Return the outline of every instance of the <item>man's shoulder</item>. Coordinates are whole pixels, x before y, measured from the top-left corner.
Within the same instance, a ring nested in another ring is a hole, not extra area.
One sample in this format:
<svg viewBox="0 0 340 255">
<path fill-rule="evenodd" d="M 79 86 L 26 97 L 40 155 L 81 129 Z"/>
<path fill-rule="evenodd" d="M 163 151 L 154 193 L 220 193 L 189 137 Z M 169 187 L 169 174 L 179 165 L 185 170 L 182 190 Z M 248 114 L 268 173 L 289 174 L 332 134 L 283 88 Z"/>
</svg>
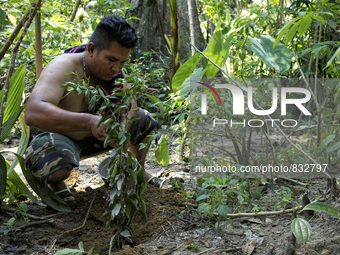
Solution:
<svg viewBox="0 0 340 255">
<path fill-rule="evenodd" d="M 78 53 L 74 54 L 63 54 L 55 58 L 44 68 L 43 75 L 52 76 L 65 74 L 69 72 L 74 72 L 79 73 L 80 79 L 83 75 L 81 71 L 83 70 L 81 59 L 81 55 Z"/>
</svg>

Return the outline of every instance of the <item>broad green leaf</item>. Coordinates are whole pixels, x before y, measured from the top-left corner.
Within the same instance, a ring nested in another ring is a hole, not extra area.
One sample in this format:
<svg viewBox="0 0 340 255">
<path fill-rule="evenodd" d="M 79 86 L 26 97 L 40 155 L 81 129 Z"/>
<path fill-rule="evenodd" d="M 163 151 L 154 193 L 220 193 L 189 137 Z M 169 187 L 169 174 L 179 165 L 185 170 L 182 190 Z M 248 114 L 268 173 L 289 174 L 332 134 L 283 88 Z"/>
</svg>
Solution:
<svg viewBox="0 0 340 255">
<path fill-rule="evenodd" d="M 199 53 L 196 53 L 190 58 L 182 65 L 180 67 L 176 72 L 172 80 L 172 88 L 174 93 L 175 93 L 180 89 L 182 84 L 191 74 L 195 69 L 197 66 L 199 62 L 202 57 Z"/>
<path fill-rule="evenodd" d="M 299 27 L 298 32 L 301 38 L 302 37 L 303 37 L 304 34 L 309 27 L 311 23 L 312 19 L 308 14 L 302 21 Z"/>
<path fill-rule="evenodd" d="M 0 143 L 2 143 L 7 136 L 8 136 L 17 120 L 19 116 L 24 108 L 25 107 L 22 107 L 12 116 L 3 124 L 3 128 L 1 132 L 0 139 Z"/>
<path fill-rule="evenodd" d="M 314 202 L 307 205 L 302 209 L 305 210 L 310 210 L 322 212 L 326 213 L 330 215 L 339 219 L 340 219 L 340 210 L 326 203 L 320 202 Z"/>
<path fill-rule="evenodd" d="M 205 194 L 203 195 L 202 195 L 196 198 L 196 202 L 198 202 L 206 199 L 210 197 L 210 195 Z"/>
<path fill-rule="evenodd" d="M 23 63 L 13 75 L 11 78 L 7 98 L 6 105 L 3 122 L 4 123 L 20 109 L 21 99 L 22 101 L 22 95 L 24 87 L 25 74 L 26 70 L 26 63 Z"/>
<path fill-rule="evenodd" d="M 211 209 L 211 205 L 207 205 L 203 210 L 203 215 L 204 217 L 208 215 Z"/>
<path fill-rule="evenodd" d="M 4 11 L 0 8 L 0 20 L 2 20 L 6 19 L 6 12 Z"/>
<path fill-rule="evenodd" d="M 18 149 L 16 153 L 21 156 L 23 156 L 28 145 L 30 135 L 30 131 L 28 126 L 26 124 L 24 118 L 24 113 L 22 112 L 19 117 L 19 121 L 22 129 L 22 132 L 19 144 Z M 16 156 L 12 163 L 9 170 L 8 169 L 8 174 L 12 173 L 11 172 L 19 162 L 17 157 Z"/>
<path fill-rule="evenodd" d="M 20 166 L 21 164 L 22 171 L 27 181 L 30 186 L 35 192 L 43 201 L 45 204 L 58 211 L 65 212 L 72 212 L 71 208 L 58 196 L 56 195 L 52 192 L 50 190 L 46 191 L 41 182 L 36 179 L 33 175 L 30 170 L 26 169 L 26 168 L 24 164 L 24 159 L 18 155 L 16 155 L 19 160 Z M 49 192 L 49 198 L 46 193 L 47 192 Z M 12 171 L 11 174 L 16 172 Z"/>
<path fill-rule="evenodd" d="M 261 198 L 261 193 L 257 188 L 254 193 L 254 198 L 258 200 Z"/>
<path fill-rule="evenodd" d="M 273 49 L 274 38 L 270 36 L 266 35 L 260 35 L 260 43 L 255 39 L 250 37 L 249 39 L 251 42 L 251 48 L 254 53 L 267 65 L 275 68 L 277 72 L 281 73 L 281 72 L 290 68 L 292 55 L 288 49 L 284 44 L 280 43 L 277 44 L 274 50 Z"/>
<path fill-rule="evenodd" d="M 217 209 L 218 214 L 223 217 L 226 217 L 227 215 L 227 213 L 229 209 L 227 205 L 219 205 Z"/>
<path fill-rule="evenodd" d="M 7 171 L 7 167 L 6 162 L 3 156 L 0 153 L 0 208 L 1 210 L 2 201 L 1 197 L 5 194 L 6 190 Z"/>
<path fill-rule="evenodd" d="M 164 135 L 166 136 L 162 136 L 159 146 L 157 149 L 155 153 L 156 158 L 162 165 L 167 166 L 169 163 L 169 158 L 168 141 L 168 135 Z"/>
<path fill-rule="evenodd" d="M 340 47 L 339 47 L 330 59 L 329 59 L 325 68 L 329 66 L 333 61 L 337 56 L 338 58 L 338 56 L 340 52 Z"/>
<path fill-rule="evenodd" d="M 312 230 L 310 224 L 304 219 L 300 218 L 296 218 L 292 221 L 291 225 L 291 229 L 293 233 L 298 240 L 302 242 L 306 242 L 307 241 L 311 238 Z"/>
<path fill-rule="evenodd" d="M 201 79 L 204 73 L 204 71 L 202 67 L 195 69 L 193 73 L 182 83 L 180 93 L 182 99 L 183 99 L 187 96 L 191 89 L 194 89 L 195 87 L 202 86 L 202 85 L 198 83 Z"/>
<path fill-rule="evenodd" d="M 45 204 L 39 201 L 29 190 L 20 178 L 18 174 L 14 171 L 10 171 L 12 172 L 8 174 L 8 180 L 10 180 L 17 188 L 21 193 L 30 199 L 37 204 L 43 206 L 45 206 Z"/>
<path fill-rule="evenodd" d="M 297 17 L 291 21 L 289 22 L 283 27 L 281 29 L 279 32 L 278 36 L 275 40 L 273 44 L 272 50 L 274 50 L 276 46 L 279 42 L 283 36 L 292 24 L 293 24 L 297 21 L 303 17 L 301 16 L 299 16 Z"/>
<path fill-rule="evenodd" d="M 321 153 L 326 146 L 332 141 L 334 140 L 335 136 L 336 135 L 330 135 L 328 136 L 322 140 L 318 148 L 317 147 L 318 153 Z"/>
<path fill-rule="evenodd" d="M 340 142 L 338 142 L 331 144 L 328 148 L 327 146 L 326 152 L 329 153 L 334 151 L 340 148 Z"/>
<path fill-rule="evenodd" d="M 156 97 L 151 95 L 145 94 L 149 99 L 151 99 L 160 110 L 161 114 L 164 115 L 166 114 L 165 109 L 163 105 L 163 103 L 160 99 Z"/>
<path fill-rule="evenodd" d="M 130 217 L 132 209 L 132 204 L 130 203 L 129 202 L 126 206 L 126 208 L 125 213 L 128 218 Z"/>
<path fill-rule="evenodd" d="M 221 28 L 218 26 L 215 31 L 213 36 L 207 47 L 207 50 L 203 52 L 207 57 L 220 67 L 224 65 L 225 62 L 229 56 L 229 48 L 230 50 L 232 40 L 234 35 L 232 33 L 228 36 L 226 40 L 224 42 L 224 36 Z M 214 77 L 219 70 L 217 67 L 210 63 L 209 63 L 205 70 L 206 77 L 209 79 Z"/>
<path fill-rule="evenodd" d="M 295 35 L 298 27 L 302 21 L 302 19 L 300 20 L 293 25 L 289 30 L 286 37 L 285 44 L 287 45 L 292 39 Z"/>
</svg>

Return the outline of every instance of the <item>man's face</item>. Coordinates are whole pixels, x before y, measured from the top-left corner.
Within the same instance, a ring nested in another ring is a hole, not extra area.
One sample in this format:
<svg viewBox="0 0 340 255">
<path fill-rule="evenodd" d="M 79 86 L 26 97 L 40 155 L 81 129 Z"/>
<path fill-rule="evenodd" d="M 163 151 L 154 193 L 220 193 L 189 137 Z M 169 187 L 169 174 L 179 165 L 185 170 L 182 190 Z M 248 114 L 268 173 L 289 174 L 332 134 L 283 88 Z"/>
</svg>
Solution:
<svg viewBox="0 0 340 255">
<path fill-rule="evenodd" d="M 118 73 L 123 67 L 126 61 L 128 60 L 131 49 L 123 47 L 117 42 L 112 42 L 110 47 L 106 49 L 101 50 L 98 55 L 97 47 L 94 49 L 93 54 L 90 54 L 92 63 L 91 67 L 91 71 L 98 79 L 107 81 L 112 79 L 112 77 Z"/>
</svg>

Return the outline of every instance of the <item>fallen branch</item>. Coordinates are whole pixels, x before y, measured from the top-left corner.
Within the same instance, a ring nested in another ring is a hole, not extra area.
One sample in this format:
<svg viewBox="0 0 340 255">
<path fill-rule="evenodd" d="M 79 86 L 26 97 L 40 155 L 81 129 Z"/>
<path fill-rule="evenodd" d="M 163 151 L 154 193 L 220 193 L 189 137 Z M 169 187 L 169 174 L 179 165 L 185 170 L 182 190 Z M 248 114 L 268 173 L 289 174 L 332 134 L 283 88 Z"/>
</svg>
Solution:
<svg viewBox="0 0 340 255">
<path fill-rule="evenodd" d="M 292 179 L 284 177 L 278 177 L 280 178 L 287 181 L 292 182 L 299 185 L 304 186 L 308 186 L 308 185 L 299 181 Z"/>
<path fill-rule="evenodd" d="M 198 208 L 198 205 L 192 203 L 186 202 L 181 203 L 179 206 L 188 206 L 192 207 L 196 209 Z"/>
<path fill-rule="evenodd" d="M 255 217 L 262 216 L 277 215 L 289 213 L 293 213 L 295 211 L 303 209 L 303 206 L 298 206 L 287 210 L 275 211 L 264 212 L 250 213 L 242 213 L 232 214 L 228 214 L 225 216 L 229 218 L 246 217 Z M 219 214 L 218 213 L 214 213 L 215 216 L 219 216 Z"/>
<path fill-rule="evenodd" d="M 307 158 L 317 165 L 318 164 L 316 160 L 315 160 L 309 155 L 292 142 L 287 136 L 276 122 L 268 115 L 266 115 L 267 119 L 271 120 L 272 122 L 278 130 L 283 136 L 295 149 L 301 153 Z M 193 45 L 192 45 L 196 50 L 198 52 L 203 56 L 216 67 L 225 75 L 239 88 L 244 92 L 248 93 L 247 92 L 244 88 L 242 88 L 240 84 L 235 80 L 220 67 L 209 58 L 195 46 Z M 253 102 L 259 109 L 264 110 L 254 99 L 253 98 Z M 331 176 L 326 172 L 320 172 L 323 174 L 329 179 L 331 179 Z"/>
</svg>

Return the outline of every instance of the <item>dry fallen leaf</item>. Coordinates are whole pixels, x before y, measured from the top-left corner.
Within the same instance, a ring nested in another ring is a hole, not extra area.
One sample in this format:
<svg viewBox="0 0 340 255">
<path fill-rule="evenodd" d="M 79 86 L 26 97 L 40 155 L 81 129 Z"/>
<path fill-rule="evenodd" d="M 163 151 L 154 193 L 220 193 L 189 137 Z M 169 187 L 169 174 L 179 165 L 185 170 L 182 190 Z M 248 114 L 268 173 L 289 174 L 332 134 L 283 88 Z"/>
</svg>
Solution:
<svg viewBox="0 0 340 255">
<path fill-rule="evenodd" d="M 254 239 L 247 241 L 247 243 L 246 244 L 242 246 L 242 250 L 244 255 L 251 255 L 255 248 L 256 243 L 256 239 Z"/>
<path fill-rule="evenodd" d="M 194 241 L 192 240 L 194 239 L 190 238 L 187 243 L 187 245 L 189 245 Z"/>
<path fill-rule="evenodd" d="M 204 241 L 199 241 L 208 248 L 210 248 L 209 243 Z"/>
</svg>

